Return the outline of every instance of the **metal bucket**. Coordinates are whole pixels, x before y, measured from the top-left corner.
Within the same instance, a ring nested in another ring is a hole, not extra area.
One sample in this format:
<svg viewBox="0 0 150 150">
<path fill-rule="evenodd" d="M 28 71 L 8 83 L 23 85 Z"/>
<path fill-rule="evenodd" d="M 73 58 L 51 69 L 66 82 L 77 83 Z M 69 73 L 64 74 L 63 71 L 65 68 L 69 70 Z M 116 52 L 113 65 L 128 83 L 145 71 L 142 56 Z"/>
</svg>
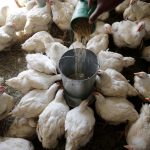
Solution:
<svg viewBox="0 0 150 150">
<path fill-rule="evenodd" d="M 75 73 L 75 54 L 74 49 L 67 51 L 61 58 L 59 62 L 59 70 L 62 76 L 62 80 L 65 91 L 65 97 L 67 102 L 69 106 L 74 107 L 78 106 L 81 102 L 81 101 L 85 99 L 90 95 L 94 85 L 98 68 L 97 56 L 91 51 L 90 50 L 86 50 L 86 56 L 84 60 L 81 65 L 83 67 L 82 69 L 82 73 L 87 77 L 83 79 L 75 79 L 70 77 L 71 75 Z M 76 51 L 81 50 L 81 49 L 77 48 Z"/>
<path fill-rule="evenodd" d="M 89 18 L 90 16 L 94 11 L 96 7 L 96 0 L 93 2 L 95 3 L 93 7 L 91 8 L 88 7 L 88 0 L 79 0 L 77 4 L 71 20 L 71 27 L 74 32 L 76 32 L 76 26 L 81 26 L 83 25 L 83 28 L 85 28 L 85 26 L 82 24 L 80 24 L 81 21 L 84 21 L 84 23 L 87 24 L 85 25 L 90 27 L 87 27 L 91 29 L 91 34 L 95 29 L 95 24 L 89 24 Z"/>
</svg>

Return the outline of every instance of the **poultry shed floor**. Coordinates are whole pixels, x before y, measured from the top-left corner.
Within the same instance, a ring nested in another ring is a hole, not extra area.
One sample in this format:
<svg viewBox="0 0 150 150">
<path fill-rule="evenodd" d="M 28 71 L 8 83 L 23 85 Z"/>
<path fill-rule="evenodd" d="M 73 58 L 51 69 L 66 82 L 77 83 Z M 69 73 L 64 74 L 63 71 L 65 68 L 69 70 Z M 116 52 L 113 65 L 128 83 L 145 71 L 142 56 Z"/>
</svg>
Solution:
<svg viewBox="0 0 150 150">
<path fill-rule="evenodd" d="M 96 121 L 96 125 L 95 125 L 93 138 L 90 141 L 86 146 L 81 148 L 81 150 L 122 150 L 125 148 L 122 146 L 126 145 L 125 136 L 126 123 L 118 126 L 109 125 L 98 117 L 95 112 Z M 25 58 L 26 52 L 24 52 L 21 48 L 20 43 L 18 43 L 10 48 L 11 50 L 1 52 L 0 55 L 0 77 L 4 77 L 5 80 L 15 76 L 20 72 L 26 69 L 26 65 Z M 150 70 L 149 71 L 150 64 L 143 59 L 141 57 L 141 48 L 135 50 L 126 48 L 122 49 L 118 49 L 113 43 L 112 38 L 111 36 L 110 39 L 109 47 L 111 51 L 119 52 L 125 56 L 131 56 L 135 58 L 136 60 L 135 65 L 132 66 L 123 70 L 123 75 L 129 80 L 132 85 L 133 83 L 133 73 L 135 72 L 142 71 L 149 72 Z M 143 98 L 136 96 L 138 97 L 131 97 L 127 98 L 135 105 L 135 107 L 139 113 L 139 111 L 142 105 L 142 103 L 146 103 L 141 99 Z M 5 85 L 7 93 L 15 97 L 16 101 L 17 102 L 18 102 L 22 95 L 21 93 Z M 63 33 L 59 31 L 57 27 L 53 24 L 52 27 L 51 34 L 55 37 L 59 38 L 61 37 Z M 35 150 L 44 150 L 41 144 L 36 137 L 33 141 L 32 141 L 35 147 Z M 114 22 L 116 17 L 118 22 L 119 21 L 119 17 L 121 21 L 123 19 L 119 16 L 114 15 L 114 12 L 112 11 L 110 18 L 108 22 L 110 23 Z M 59 143 L 59 144 L 56 149 L 57 150 L 64 150 L 65 144 L 65 138 L 62 138 Z M 71 40 L 72 35 L 69 35 L 72 33 L 69 33 L 66 39 L 64 44 L 68 46 L 71 44 Z M 149 45 L 150 41 L 144 41 L 142 45 Z M 94 103 L 90 106 L 94 109 Z"/>
</svg>

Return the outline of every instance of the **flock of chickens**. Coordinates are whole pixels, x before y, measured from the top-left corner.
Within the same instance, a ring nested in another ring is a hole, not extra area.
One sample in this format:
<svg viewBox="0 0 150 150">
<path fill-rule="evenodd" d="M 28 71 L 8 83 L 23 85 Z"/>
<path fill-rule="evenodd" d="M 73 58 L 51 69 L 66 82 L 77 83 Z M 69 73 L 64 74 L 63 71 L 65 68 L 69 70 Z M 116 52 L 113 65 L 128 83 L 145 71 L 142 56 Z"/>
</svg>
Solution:
<svg viewBox="0 0 150 150">
<path fill-rule="evenodd" d="M 116 125 L 127 122 L 126 137 L 127 144 L 125 147 L 130 150 L 150 150 L 150 104 L 143 104 L 140 114 L 137 111 L 132 103 L 128 100 L 128 96 L 136 96 L 138 95 L 148 101 L 150 101 L 150 74 L 142 71 L 134 73 L 134 85 L 131 85 L 121 72 L 125 68 L 135 64 L 135 58 L 131 57 L 125 57 L 121 54 L 115 52 L 109 51 L 109 34 L 111 34 L 115 45 L 119 48 L 126 47 L 130 48 L 134 51 L 142 45 L 142 41 L 146 39 L 150 39 L 150 4 L 139 0 L 126 0 L 115 8 L 117 13 L 123 14 L 124 20 L 119 22 L 115 22 L 111 25 L 104 21 L 109 18 L 109 12 L 102 13 L 96 23 L 96 28 L 94 32 L 87 41 L 87 45 L 83 45 L 76 36 L 76 40 L 68 47 L 63 45 L 63 39 L 54 38 L 48 31 L 52 22 L 53 22 L 63 31 L 65 36 L 66 31 L 70 29 L 70 21 L 78 0 L 55 0 L 47 1 L 45 7 L 39 7 L 35 0 L 30 0 L 25 3 L 24 7 L 19 8 L 17 5 L 13 4 L 13 0 L 10 0 L 11 5 L 2 5 L 0 9 L 0 51 L 4 50 L 22 38 L 29 37 L 21 45 L 22 49 L 26 51 L 27 70 L 20 73 L 15 77 L 6 80 L 5 84 L 23 93 L 24 95 L 16 106 L 14 98 L 6 93 L 4 87 L 0 85 L 0 119 L 3 125 L 3 137 L 0 137 L 0 150 L 9 150 L 13 148 L 15 150 L 34 150 L 34 145 L 29 141 L 37 135 L 44 148 L 49 149 L 54 149 L 63 135 L 66 137 L 66 150 L 76 150 L 87 144 L 92 137 L 95 123 L 95 117 L 92 109 L 89 105 L 89 99 L 85 100 L 77 107 L 70 109 L 65 101 L 63 93 L 63 88 L 61 84 L 61 76 L 59 73 L 58 64 L 61 57 L 68 50 L 74 48 L 86 48 L 94 52 L 97 56 L 98 62 L 100 65 L 97 75 L 95 86 L 96 91 L 92 93 L 95 98 L 95 108 L 98 115 L 100 117 L 110 124 Z M 141 57 L 150 63 L 150 46 L 141 49 Z M 4 119 L 11 116 L 14 118 L 6 131 L 7 122 Z M 1 84 L 3 79 L 0 79 Z"/>
</svg>

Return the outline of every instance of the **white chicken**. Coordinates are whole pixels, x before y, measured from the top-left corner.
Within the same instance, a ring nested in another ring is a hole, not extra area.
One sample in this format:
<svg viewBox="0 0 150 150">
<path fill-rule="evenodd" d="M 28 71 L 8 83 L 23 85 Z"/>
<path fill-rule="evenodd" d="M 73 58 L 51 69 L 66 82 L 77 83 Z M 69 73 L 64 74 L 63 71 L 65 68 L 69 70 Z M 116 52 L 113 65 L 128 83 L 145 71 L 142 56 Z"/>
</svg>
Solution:
<svg viewBox="0 0 150 150">
<path fill-rule="evenodd" d="M 5 7 L 7 7 L 7 12 L 6 17 L 7 19 L 8 12 L 12 11 L 11 12 L 19 8 L 15 2 L 14 0 L 7 0 L 3 1 L 1 0 L 0 3 L 0 8 Z M 0 15 L 2 15 L 1 13 Z M 8 10 L 9 10 L 10 11 L 8 11 Z M 3 17 L 4 17 L 4 16 L 3 15 Z"/>
<path fill-rule="evenodd" d="M 116 125 L 123 123 L 127 121 L 129 121 L 129 125 L 130 124 L 134 122 L 138 119 L 139 116 L 137 111 L 135 110 L 134 105 L 125 98 L 109 97 L 105 97 L 99 93 L 97 92 L 94 93 L 96 100 L 96 101 L 95 105 L 97 114 L 103 118 L 103 119 L 111 124 Z"/>
<path fill-rule="evenodd" d="M 142 107 L 139 119 L 131 126 L 128 132 L 126 140 L 128 145 L 127 145 L 124 147 L 130 150 L 149 150 L 150 146 L 150 141 L 149 143 L 150 135 L 150 105 L 146 104 L 145 103 Z"/>
<path fill-rule="evenodd" d="M 35 119 L 31 118 L 30 119 L 24 118 L 18 118 L 16 117 L 13 122 L 10 126 L 8 130 L 5 134 L 5 136 L 10 137 L 15 137 L 22 138 L 31 139 L 35 136 L 36 132 L 36 128 L 37 122 Z"/>
<path fill-rule="evenodd" d="M 5 24 L 5 22 L 10 22 L 16 25 L 16 31 L 18 31 L 23 30 L 26 22 L 26 16 L 27 10 L 31 9 L 35 4 L 34 0 L 32 0 L 28 2 L 27 1 L 26 7 L 22 8 L 20 8 L 16 5 L 15 0 L 4 0 L 6 1 L 1 1 L 0 4 L 0 26 L 6 25 Z"/>
<path fill-rule="evenodd" d="M 22 97 L 22 98 L 18 104 L 12 111 L 13 112 L 11 112 L 13 116 L 21 117 L 30 118 L 34 117 L 35 118 L 39 116 L 39 115 L 46 107 L 54 98 L 57 90 L 58 90 L 59 84 L 55 83 L 53 85 L 52 84 L 48 90 L 38 90 L 36 89 L 31 91 Z"/>
<path fill-rule="evenodd" d="M 69 30 L 70 28 L 70 22 L 74 11 L 74 7 L 71 3 L 67 2 L 62 2 L 58 0 L 50 0 L 51 2 L 52 17 L 53 21 L 61 30 L 65 31 Z M 66 32 L 65 33 L 63 38 L 65 38 L 66 34 Z"/>
<path fill-rule="evenodd" d="M 35 71 L 30 69 L 31 70 L 26 70 L 20 73 L 19 73 L 17 77 L 14 77 L 10 79 L 6 80 L 6 84 L 11 87 L 22 92 L 22 93 L 26 93 L 30 90 L 35 89 L 48 89 L 48 87 L 52 85 L 55 81 L 61 80 L 61 76 L 60 74 L 54 75 L 49 75 Z"/>
<path fill-rule="evenodd" d="M 108 48 L 109 40 L 108 34 L 99 34 L 95 36 L 89 40 L 86 46 L 86 48 L 90 50 L 96 54 L 97 54 L 102 50 L 106 50 Z"/>
<path fill-rule="evenodd" d="M 124 13 L 125 9 L 129 6 L 130 0 L 125 0 L 115 8 L 115 11 L 118 13 Z"/>
<path fill-rule="evenodd" d="M 34 54 L 28 54 L 26 55 L 27 67 L 29 69 L 33 69 L 40 72 L 48 74 L 57 74 L 56 66 L 55 65 L 53 61 L 46 56 L 42 54 L 38 53 Z"/>
<path fill-rule="evenodd" d="M 4 137 L 0 137 L 0 149 L 3 150 L 13 150 L 11 149 L 16 150 L 34 150 L 34 148 L 31 142 L 27 140 L 20 138 L 14 138 Z"/>
<path fill-rule="evenodd" d="M 37 39 L 35 39 L 31 40 L 30 38 L 26 40 L 22 45 L 22 49 L 28 52 L 39 52 L 44 53 L 45 51 L 45 47 L 43 42 Z"/>
<path fill-rule="evenodd" d="M 97 56 L 98 62 L 99 65 L 100 63 L 100 69 L 102 70 L 106 70 L 107 68 L 111 68 L 117 70 L 119 72 L 121 72 L 125 66 L 126 67 L 133 65 L 135 63 L 135 59 L 131 57 L 123 57 L 123 55 L 121 55 L 121 54 L 109 51 L 100 51 Z"/>
<path fill-rule="evenodd" d="M 150 8 L 150 3 L 145 2 L 138 0 L 131 0 L 131 2 L 128 8 L 126 8 L 123 15 L 125 20 L 126 19 L 133 21 L 139 20 L 143 18 L 149 17 L 150 15 L 150 10 L 149 12 Z"/>
<path fill-rule="evenodd" d="M 0 27 L 0 51 L 1 51 L 8 47 L 14 42 L 14 38 L 16 37 L 15 30 L 15 26 L 14 25 L 9 23 L 10 24 L 6 24 L 5 26 Z"/>
<path fill-rule="evenodd" d="M 105 25 L 106 30 L 108 30 L 113 36 L 113 38 L 115 45 L 119 47 L 119 48 L 123 47 L 136 48 L 141 44 L 143 37 L 144 39 L 145 33 L 145 26 L 144 22 L 140 22 L 138 23 L 127 20 L 127 21 L 116 22 L 112 24 L 112 28 L 110 25 L 106 24 Z"/>
<path fill-rule="evenodd" d="M 108 69 L 104 70 L 106 71 L 100 70 L 98 71 L 98 75 L 96 79 L 96 86 L 97 90 L 101 92 L 104 96 L 115 97 L 119 97 L 136 96 L 137 94 L 137 92 L 135 88 L 130 85 L 125 77 L 120 73 L 113 69 L 108 68 Z"/>
<path fill-rule="evenodd" d="M 1 6 L 0 9 L 0 26 L 4 26 L 5 24 L 8 13 L 8 11 L 9 7 L 7 6 Z"/>
<path fill-rule="evenodd" d="M 16 31 L 20 31 L 23 30 L 26 23 L 26 19 L 27 9 L 25 8 L 19 8 L 14 11 L 9 13 L 9 14 L 6 20 L 6 24 L 10 23 L 15 24 L 15 27 Z"/>
<path fill-rule="evenodd" d="M 49 58 L 53 60 L 56 66 L 58 67 L 59 61 L 61 57 L 65 52 L 69 50 L 67 47 L 58 42 L 52 42 L 54 43 L 47 44 L 46 49 L 46 54 Z"/>
<path fill-rule="evenodd" d="M 76 41 L 74 42 L 70 45 L 69 50 L 79 48 L 86 48 L 86 46 L 81 43 L 82 42 Z"/>
<path fill-rule="evenodd" d="M 36 33 L 28 39 L 22 44 L 22 49 L 26 50 L 28 52 L 34 52 L 32 51 L 39 52 L 43 52 L 44 54 L 45 50 L 45 47 L 47 43 L 55 42 L 54 41 L 53 37 L 47 32 L 45 31 L 40 31 Z"/>
<path fill-rule="evenodd" d="M 150 74 L 149 74 L 145 72 L 138 72 L 133 74 L 135 75 L 134 78 L 134 86 L 141 95 L 146 98 L 150 98 Z"/>
<path fill-rule="evenodd" d="M 101 21 L 97 20 L 99 21 L 96 21 L 96 28 L 94 32 L 90 35 L 91 38 L 99 34 L 106 34 L 107 32 L 106 28 L 105 27 L 105 23 Z"/>
<path fill-rule="evenodd" d="M 24 29 L 24 33 L 28 35 L 30 35 L 39 31 L 47 31 L 48 29 L 48 24 L 51 23 L 52 19 L 51 12 L 51 8 L 49 3 L 47 1 L 46 4 L 44 7 L 40 7 L 36 6 L 34 7 L 29 11 L 28 11 L 27 15 L 27 19 Z"/>
<path fill-rule="evenodd" d="M 95 124 L 95 120 L 93 110 L 89 107 L 87 106 L 89 101 L 85 100 L 77 107 L 76 107 L 68 112 L 66 118 L 65 122 L 66 140 L 66 145 L 65 150 L 77 150 L 78 148 L 87 144 L 93 135 L 93 129 Z"/>
<path fill-rule="evenodd" d="M 0 95 L 0 120 L 4 119 L 9 113 L 12 109 L 14 106 L 15 102 L 12 96 L 11 96 L 6 93 L 4 93 Z"/>
<path fill-rule="evenodd" d="M 145 60 L 149 62 L 150 62 L 150 46 L 148 46 L 144 48 L 142 52 L 142 55 Z"/>
<path fill-rule="evenodd" d="M 43 147 L 48 149 L 52 149 L 56 147 L 58 143 L 58 139 L 65 134 L 65 122 L 66 116 L 69 110 L 69 108 L 65 101 L 64 97 L 63 96 L 63 89 L 60 89 L 57 93 L 54 100 L 50 103 L 49 104 L 40 115 L 39 118 L 37 128 L 37 132 L 39 140 L 42 142 Z"/>
</svg>

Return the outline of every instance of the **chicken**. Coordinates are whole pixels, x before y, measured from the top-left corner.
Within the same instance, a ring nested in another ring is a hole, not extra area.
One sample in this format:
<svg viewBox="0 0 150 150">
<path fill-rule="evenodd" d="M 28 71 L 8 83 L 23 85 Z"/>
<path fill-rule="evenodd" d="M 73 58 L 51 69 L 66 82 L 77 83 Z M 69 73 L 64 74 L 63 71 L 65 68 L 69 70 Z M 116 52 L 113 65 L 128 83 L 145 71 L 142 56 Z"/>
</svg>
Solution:
<svg viewBox="0 0 150 150">
<path fill-rule="evenodd" d="M 12 109 L 14 106 L 15 102 L 12 96 L 11 96 L 4 92 L 4 93 L 0 95 L 0 120 L 4 119 L 9 113 Z"/>
<path fill-rule="evenodd" d="M 58 143 L 58 139 L 65 134 L 65 121 L 67 113 L 68 113 L 69 109 L 68 105 L 67 105 L 63 96 L 63 91 L 61 88 L 57 93 L 54 100 L 50 103 L 49 104 L 40 115 L 39 118 L 37 128 L 37 134 L 39 139 L 42 143 L 43 147 L 48 149 L 52 149 L 56 147 Z"/>
<path fill-rule="evenodd" d="M 140 22 L 138 23 L 127 20 L 127 21 L 116 22 L 112 24 L 112 28 L 110 25 L 106 24 L 105 25 L 106 30 L 113 35 L 113 38 L 115 45 L 119 47 L 119 48 L 123 47 L 136 48 L 141 44 L 143 37 L 144 39 L 145 33 L 145 26 L 144 22 Z"/>
<path fill-rule="evenodd" d="M 68 112 L 66 118 L 65 122 L 66 140 L 66 145 L 65 150 L 77 150 L 78 148 L 87 144 L 93 135 L 93 129 L 95 124 L 95 120 L 93 110 L 89 107 L 87 106 L 89 101 L 85 100 L 77 107 L 76 107 Z"/>
<path fill-rule="evenodd" d="M 44 53 L 45 51 L 45 47 L 43 42 L 37 39 L 35 39 L 31 40 L 30 38 L 26 40 L 22 45 L 22 49 L 28 52 L 39 52 Z"/>
<path fill-rule="evenodd" d="M 129 6 L 130 0 L 125 0 L 115 8 L 115 11 L 118 13 L 124 13 L 125 9 Z"/>
<path fill-rule="evenodd" d="M 45 31 L 40 31 L 36 33 L 31 37 L 25 41 L 22 45 L 22 49 L 27 50 L 25 51 L 31 52 L 35 51 L 36 52 L 40 52 L 44 53 L 45 51 L 45 47 L 47 43 L 55 42 L 54 41 L 53 37 L 47 32 Z"/>
<path fill-rule="evenodd" d="M 35 4 L 34 0 L 29 0 L 31 1 L 27 2 L 26 7 L 22 8 L 18 8 L 18 7 L 15 3 L 14 1 L 16 0 L 5 0 L 7 1 L 2 1 L 2 5 L 0 2 L 1 9 L 0 7 L 0 26 L 6 25 L 5 24 L 5 22 L 10 22 L 16 25 L 16 30 L 18 31 L 23 30 L 26 22 L 26 14 L 28 10 L 32 8 Z"/>
<path fill-rule="evenodd" d="M 70 28 L 70 24 L 72 16 L 74 11 L 74 7 L 71 3 L 67 2 L 62 2 L 58 0 L 50 0 L 51 2 L 52 18 L 54 23 L 63 31 L 65 31 L 69 30 Z M 65 39 L 66 33 L 66 31 L 64 35 L 63 38 L 64 39 Z"/>
<path fill-rule="evenodd" d="M 8 13 L 8 11 L 9 7 L 7 6 L 1 6 L 0 9 L 0 26 L 4 26 L 5 24 Z"/>
<path fill-rule="evenodd" d="M 6 80 L 6 84 L 11 87 L 22 92 L 22 93 L 26 93 L 30 90 L 35 89 L 48 89 L 48 87 L 52 85 L 55 81 L 61 80 L 61 76 L 60 74 L 56 75 L 49 75 L 35 71 L 30 69 L 31 70 L 26 70 L 20 73 L 19 73 L 17 77 L 13 77 L 13 78 Z"/>
<path fill-rule="evenodd" d="M 142 55 L 145 60 L 149 62 L 150 62 L 150 46 L 148 46 L 144 48 L 142 52 Z"/>
<path fill-rule="evenodd" d="M 106 50 L 108 48 L 109 40 L 108 34 L 99 34 L 95 36 L 89 40 L 86 46 L 86 48 L 90 50 L 96 54 L 97 54 L 102 50 Z"/>
<path fill-rule="evenodd" d="M 129 102 L 126 98 L 109 97 L 105 97 L 98 92 L 96 92 L 94 93 L 96 100 L 96 101 L 95 105 L 97 114 L 103 118 L 105 120 L 111 124 L 116 125 L 123 123 L 127 121 L 129 121 L 129 125 L 130 124 L 134 122 L 138 119 L 139 116 L 137 111 L 135 109 L 133 104 Z"/>
<path fill-rule="evenodd" d="M 53 20 L 54 23 L 62 30 L 66 30 L 70 29 L 70 24 L 71 18 L 73 14 L 74 10 L 74 8 L 72 4 L 68 2 L 61 2 L 58 0 L 51 0 L 52 4 L 51 5 Z"/>
<path fill-rule="evenodd" d="M 40 72 L 48 74 L 57 74 L 56 66 L 55 66 L 53 61 L 46 56 L 42 54 L 38 53 L 34 54 L 28 54 L 26 55 L 27 67 L 29 69 L 33 69 Z"/>
<path fill-rule="evenodd" d="M 25 8 L 19 8 L 14 11 L 9 13 L 9 14 L 6 20 L 6 24 L 9 23 L 15 24 L 15 28 L 17 32 L 18 31 L 24 30 L 25 25 L 26 23 L 26 19 L 27 9 Z"/>
<path fill-rule="evenodd" d="M 22 97 L 22 98 L 18 104 L 12 111 L 13 112 L 11 112 L 13 116 L 21 117 L 30 118 L 34 117 L 35 118 L 39 116 L 40 114 L 46 107 L 54 98 L 57 90 L 58 90 L 59 84 L 55 83 L 53 85 L 52 84 L 48 90 L 38 90 L 36 89 L 31 91 Z"/>
<path fill-rule="evenodd" d="M 5 26 L 0 27 L 0 51 L 1 51 L 10 46 L 14 41 L 14 37 L 16 36 L 15 33 L 15 29 L 14 25 L 13 25 L 9 23 L 10 24 L 6 24 Z"/>
<path fill-rule="evenodd" d="M 133 124 L 132 125 L 129 129 L 126 140 L 128 145 L 127 145 L 124 147 L 130 150 L 149 150 L 150 146 L 150 141 L 149 143 L 150 135 L 150 105 L 146 104 L 144 104 L 141 109 L 141 111 L 139 119 Z"/>
<path fill-rule="evenodd" d="M 76 41 L 74 42 L 70 45 L 69 50 L 79 48 L 86 48 L 86 46 L 81 43 L 82 42 Z"/>
<path fill-rule="evenodd" d="M 28 11 L 27 15 L 27 19 L 24 29 L 24 33 L 28 35 L 30 35 L 39 31 L 47 31 L 48 29 L 48 24 L 52 22 L 51 9 L 50 5 L 47 1 L 46 4 L 44 7 L 37 7 L 39 6 L 34 7 L 29 11 Z"/>
<path fill-rule="evenodd" d="M 0 7 L 6 7 L 4 6 L 8 7 L 10 13 L 11 10 L 11 12 L 19 8 L 15 2 L 14 0 L 6 0 L 4 1 L 0 1 Z"/>
<path fill-rule="evenodd" d="M 91 38 L 94 37 L 99 34 L 106 34 L 107 32 L 106 28 L 105 27 L 105 23 L 101 21 L 97 20 L 99 21 L 96 21 L 96 26 L 95 30 L 90 36 Z"/>
<path fill-rule="evenodd" d="M 135 59 L 131 57 L 123 57 L 123 55 L 121 55 L 121 54 L 109 51 L 100 51 L 97 56 L 98 62 L 99 65 L 100 63 L 100 69 L 102 70 L 106 70 L 107 68 L 111 68 L 117 70 L 119 72 L 121 72 L 125 66 L 126 67 L 127 67 L 134 64 L 135 63 Z"/>
<path fill-rule="evenodd" d="M 20 138 L 14 138 L 4 137 L 0 137 L 0 149 L 3 150 L 13 150 L 11 149 L 16 150 L 34 150 L 34 148 L 31 142 L 27 140 Z"/>
<path fill-rule="evenodd" d="M 134 78 L 134 86 L 141 95 L 146 98 L 150 98 L 150 74 L 149 74 L 145 72 L 138 72 L 133 74 L 135 75 Z"/>
<path fill-rule="evenodd" d="M 135 88 L 130 85 L 125 77 L 120 73 L 113 69 L 112 69 L 109 68 L 104 71 L 100 70 L 98 71 L 98 75 L 96 79 L 96 86 L 97 90 L 101 92 L 104 96 L 115 97 L 119 97 L 136 96 L 137 94 L 137 92 Z"/>
<path fill-rule="evenodd" d="M 128 8 L 126 8 L 123 15 L 124 19 L 127 19 L 133 21 L 139 20 L 143 18 L 149 17 L 150 15 L 150 10 L 149 12 L 150 8 L 150 3 L 148 3 L 138 0 L 131 0 L 131 2 Z"/>
<path fill-rule="evenodd" d="M 100 15 L 98 15 L 100 16 L 96 19 L 104 21 L 108 19 L 109 17 L 109 12 L 104 12 Z"/>
<path fill-rule="evenodd" d="M 8 130 L 5 134 L 5 136 L 10 137 L 15 137 L 22 138 L 31 139 L 35 136 L 36 132 L 36 127 L 37 123 L 35 119 L 31 118 L 30 119 L 24 118 L 18 118 L 16 117 L 13 122 L 10 126 Z"/>
<path fill-rule="evenodd" d="M 56 66 L 58 67 L 59 61 L 63 54 L 67 51 L 68 51 L 68 48 L 67 47 L 63 45 L 58 42 L 55 42 L 48 44 L 46 48 L 46 54 L 49 58 L 53 60 Z"/>
</svg>

